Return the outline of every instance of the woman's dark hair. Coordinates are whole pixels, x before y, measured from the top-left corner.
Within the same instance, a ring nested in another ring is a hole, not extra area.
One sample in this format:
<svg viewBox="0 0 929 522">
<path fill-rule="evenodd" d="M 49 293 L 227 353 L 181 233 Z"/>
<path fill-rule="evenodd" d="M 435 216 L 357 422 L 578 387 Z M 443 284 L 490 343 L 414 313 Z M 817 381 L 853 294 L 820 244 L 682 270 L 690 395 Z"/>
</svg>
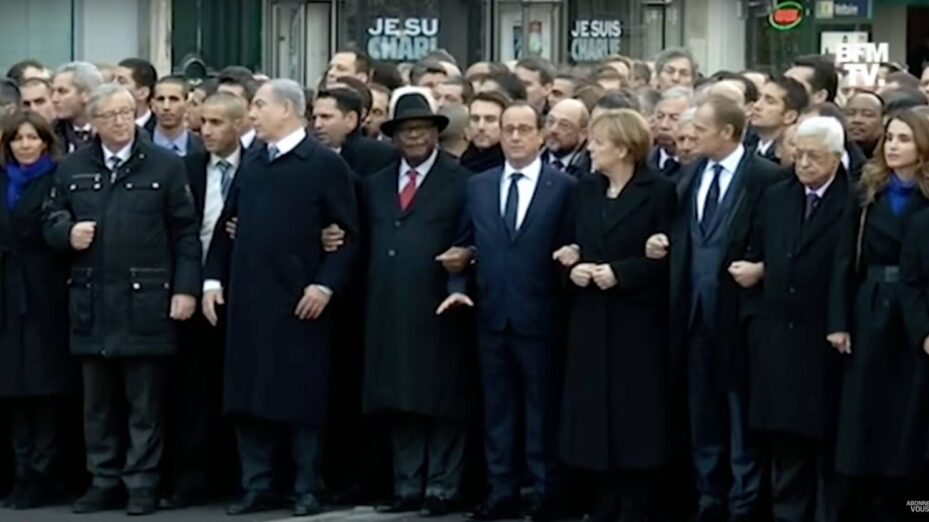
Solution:
<svg viewBox="0 0 929 522">
<path fill-rule="evenodd" d="M 21 126 L 28 123 L 34 127 L 39 137 L 46 144 L 47 152 L 56 162 L 61 156 L 62 150 L 59 141 L 51 126 L 42 116 L 30 111 L 17 111 L 5 119 L 0 137 L 0 163 L 5 166 L 11 161 L 15 161 L 11 148 L 11 144 L 15 139 Z"/>
</svg>

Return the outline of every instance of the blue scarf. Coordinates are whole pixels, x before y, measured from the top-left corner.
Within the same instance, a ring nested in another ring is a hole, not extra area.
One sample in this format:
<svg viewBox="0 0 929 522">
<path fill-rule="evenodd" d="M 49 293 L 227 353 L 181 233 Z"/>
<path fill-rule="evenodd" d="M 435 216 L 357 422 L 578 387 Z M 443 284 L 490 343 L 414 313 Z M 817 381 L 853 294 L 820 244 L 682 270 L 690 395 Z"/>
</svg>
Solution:
<svg viewBox="0 0 929 522">
<path fill-rule="evenodd" d="M 12 211 L 30 183 L 55 169 L 55 164 L 48 154 L 44 154 L 39 160 L 32 164 L 24 167 L 13 161 L 6 165 L 7 182 L 6 187 L 6 206 L 8 210 Z"/>
<path fill-rule="evenodd" d="M 887 193 L 890 199 L 891 208 L 894 214 L 899 217 L 902 213 L 910 196 L 913 192 L 917 182 L 914 180 L 907 182 L 900 179 L 896 173 L 892 173 L 889 182 Z"/>
</svg>

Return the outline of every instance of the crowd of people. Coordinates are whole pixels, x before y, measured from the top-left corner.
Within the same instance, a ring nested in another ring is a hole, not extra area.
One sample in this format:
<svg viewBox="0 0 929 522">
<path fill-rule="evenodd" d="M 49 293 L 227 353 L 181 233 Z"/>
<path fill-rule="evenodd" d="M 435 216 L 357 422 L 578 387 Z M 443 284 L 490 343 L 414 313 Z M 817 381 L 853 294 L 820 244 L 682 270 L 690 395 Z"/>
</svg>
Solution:
<svg viewBox="0 0 929 522">
<path fill-rule="evenodd" d="M 701 72 L 688 49 L 673 48 L 648 61 L 613 55 L 596 64 L 560 67 L 536 56 L 505 64 L 479 61 L 464 70 L 441 49 L 414 64 L 377 63 L 356 49 L 335 53 L 319 85 L 307 86 L 232 66 L 201 82 L 158 74 L 149 62 L 132 57 L 114 66 L 73 61 L 51 71 L 32 59 L 14 65 L 0 85 L 0 400 L 12 443 L 14 483 L 2 507 L 25 510 L 61 500 L 69 475 L 84 489 L 71 508 L 78 514 L 123 508 L 130 516 L 186 507 L 235 491 L 226 513 L 240 515 L 292 505 L 295 516 L 319 513 L 328 505 L 376 500 L 378 511 L 436 517 L 461 511 L 478 522 L 525 517 L 541 522 L 585 514 L 592 522 L 904 521 L 929 489 L 929 71 L 917 78 L 893 63 L 882 66 L 879 86 L 856 85 L 827 55 L 798 56 L 786 71 Z"/>
</svg>

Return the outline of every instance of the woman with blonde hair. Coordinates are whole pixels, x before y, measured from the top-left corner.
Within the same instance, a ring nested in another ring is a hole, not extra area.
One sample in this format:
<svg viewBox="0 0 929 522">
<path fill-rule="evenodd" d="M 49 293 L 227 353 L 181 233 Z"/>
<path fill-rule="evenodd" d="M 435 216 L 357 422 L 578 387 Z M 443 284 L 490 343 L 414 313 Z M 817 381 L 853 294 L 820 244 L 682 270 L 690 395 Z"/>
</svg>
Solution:
<svg viewBox="0 0 929 522">
<path fill-rule="evenodd" d="M 844 284 L 836 285 L 830 309 L 833 329 L 829 339 L 833 346 L 847 356 L 842 393 L 837 439 L 836 470 L 853 478 L 853 500 L 864 503 L 852 511 L 866 514 L 866 520 L 901 520 L 907 517 L 906 499 L 918 498 L 913 490 L 928 468 L 924 459 L 929 418 L 929 363 L 922 349 L 923 339 L 914 339 L 906 327 L 908 309 L 901 283 L 901 249 L 904 237 L 918 211 L 929 208 L 929 120 L 907 110 L 890 119 L 872 160 L 865 166 L 860 183 L 862 201 L 854 220 L 849 219 L 848 231 L 855 231 L 844 244 L 847 251 L 839 254 L 840 259 L 847 259 L 852 277 Z"/>
<path fill-rule="evenodd" d="M 594 174 L 580 179 L 576 192 L 576 241 L 581 260 L 571 268 L 570 277 L 574 289 L 566 364 L 562 425 L 562 456 L 568 465 L 597 472 L 601 478 L 599 503 L 591 520 L 601 522 L 646 520 L 650 515 L 657 471 L 668 462 L 668 294 L 669 269 L 667 260 L 646 260 L 644 246 L 650 235 L 669 232 L 677 201 L 674 183 L 645 166 L 652 142 L 647 121 L 635 111 L 621 109 L 598 116 L 590 126 L 589 150 Z"/>
</svg>

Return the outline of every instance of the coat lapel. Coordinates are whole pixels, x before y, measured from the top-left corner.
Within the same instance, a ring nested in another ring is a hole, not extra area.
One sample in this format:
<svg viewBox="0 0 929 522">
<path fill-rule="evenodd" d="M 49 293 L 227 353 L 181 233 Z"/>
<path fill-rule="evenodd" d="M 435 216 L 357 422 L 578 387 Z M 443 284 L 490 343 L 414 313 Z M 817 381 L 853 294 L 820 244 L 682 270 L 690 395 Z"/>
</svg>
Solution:
<svg viewBox="0 0 929 522">
<path fill-rule="evenodd" d="M 633 177 L 619 195 L 615 203 L 618 207 L 609 217 L 609 219 L 602 219 L 604 228 L 604 233 L 608 234 L 623 221 L 631 215 L 637 209 L 647 201 L 649 192 L 642 188 L 649 183 L 639 172 L 636 172 Z M 605 198 L 601 196 L 601 206 L 606 204 Z M 601 212 L 601 217 L 606 215 Z"/>
<path fill-rule="evenodd" d="M 746 150 L 740 162 L 732 176 L 729 186 L 705 234 L 705 237 L 711 237 L 723 222 L 729 223 L 738 212 L 744 199 L 745 193 L 745 184 L 743 180 L 745 176 L 745 168 L 751 161 L 752 151 Z"/>
<path fill-rule="evenodd" d="M 545 208 L 548 208 L 549 199 L 551 198 L 551 189 L 554 184 L 548 171 L 551 167 L 543 166 L 540 172 L 539 177 L 524 219 L 521 225 L 512 239 L 514 241 L 520 237 L 525 229 L 529 226 L 537 214 Z"/>
<path fill-rule="evenodd" d="M 396 170 L 395 175 L 397 182 L 397 188 L 396 207 L 403 219 L 426 204 L 449 183 L 451 177 L 447 176 L 442 153 L 440 152 L 435 161 L 432 167 L 415 193 L 409 207 L 404 211 L 399 208 L 399 166 Z"/>
<path fill-rule="evenodd" d="M 843 170 L 836 174 L 834 182 L 827 190 L 819 207 L 813 214 L 809 222 L 803 225 L 799 244 L 796 249 L 797 255 L 801 252 L 826 230 L 843 212 L 843 202 L 846 192 L 847 175 Z M 805 212 L 805 190 L 802 191 L 804 199 L 792 198 L 803 202 L 803 208 L 800 213 L 801 217 Z"/>
</svg>

